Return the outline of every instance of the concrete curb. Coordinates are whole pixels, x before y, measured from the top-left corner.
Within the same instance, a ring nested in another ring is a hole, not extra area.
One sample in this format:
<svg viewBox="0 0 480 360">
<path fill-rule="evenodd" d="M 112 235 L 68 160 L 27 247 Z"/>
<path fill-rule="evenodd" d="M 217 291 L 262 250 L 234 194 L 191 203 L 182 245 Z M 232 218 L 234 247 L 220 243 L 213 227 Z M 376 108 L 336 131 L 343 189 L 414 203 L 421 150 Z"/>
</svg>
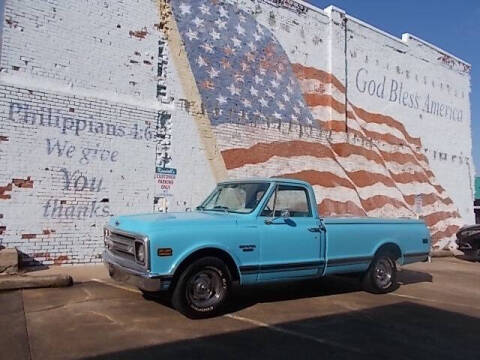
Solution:
<svg viewBox="0 0 480 360">
<path fill-rule="evenodd" d="M 452 257 L 459 256 L 463 255 L 463 252 L 460 251 L 455 249 L 451 249 L 453 250 L 435 250 L 431 251 L 431 256 L 434 257 Z"/>
<path fill-rule="evenodd" d="M 65 287 L 73 285 L 73 280 L 71 276 L 63 274 L 57 275 L 36 276 L 22 275 L 4 275 L 0 276 L 0 290 L 11 290 L 31 288 L 42 288 Z"/>
</svg>

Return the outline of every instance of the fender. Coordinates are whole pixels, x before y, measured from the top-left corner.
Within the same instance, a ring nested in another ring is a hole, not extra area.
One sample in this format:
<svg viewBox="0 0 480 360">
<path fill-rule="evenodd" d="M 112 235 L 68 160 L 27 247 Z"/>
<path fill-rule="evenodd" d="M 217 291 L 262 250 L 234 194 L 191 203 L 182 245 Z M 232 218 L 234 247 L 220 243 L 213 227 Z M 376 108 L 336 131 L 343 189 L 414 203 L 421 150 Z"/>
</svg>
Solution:
<svg viewBox="0 0 480 360">
<path fill-rule="evenodd" d="M 206 249 L 216 249 L 224 252 L 228 254 L 233 260 L 235 264 L 238 273 L 240 273 L 239 268 L 239 260 L 229 248 L 218 243 L 205 243 L 199 246 L 193 246 L 189 248 L 185 249 L 181 255 L 174 261 L 169 270 L 169 274 L 174 275 L 179 266 L 183 263 L 183 261 L 191 255 L 199 251 Z"/>
<path fill-rule="evenodd" d="M 397 261 L 401 264 L 403 264 L 404 259 L 403 254 L 404 254 L 404 250 L 398 243 L 391 239 L 385 239 L 385 240 L 379 243 L 374 249 L 373 253 L 372 254 L 372 258 L 378 251 L 378 250 L 384 246 L 393 246 L 398 248 L 400 252 L 400 256 Z"/>
</svg>

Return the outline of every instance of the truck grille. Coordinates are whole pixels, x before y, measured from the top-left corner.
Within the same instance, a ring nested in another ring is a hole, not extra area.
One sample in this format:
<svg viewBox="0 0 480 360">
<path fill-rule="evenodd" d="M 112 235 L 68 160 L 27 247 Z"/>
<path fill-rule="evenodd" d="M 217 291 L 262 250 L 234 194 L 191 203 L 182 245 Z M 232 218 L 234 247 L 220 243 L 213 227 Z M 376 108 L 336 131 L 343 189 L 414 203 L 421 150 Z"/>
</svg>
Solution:
<svg viewBox="0 0 480 360">
<path fill-rule="evenodd" d="M 116 255 L 135 262 L 135 254 L 134 256 L 135 243 L 136 237 L 127 235 L 111 232 L 105 236 L 105 242 L 107 247 L 110 251 Z"/>
</svg>

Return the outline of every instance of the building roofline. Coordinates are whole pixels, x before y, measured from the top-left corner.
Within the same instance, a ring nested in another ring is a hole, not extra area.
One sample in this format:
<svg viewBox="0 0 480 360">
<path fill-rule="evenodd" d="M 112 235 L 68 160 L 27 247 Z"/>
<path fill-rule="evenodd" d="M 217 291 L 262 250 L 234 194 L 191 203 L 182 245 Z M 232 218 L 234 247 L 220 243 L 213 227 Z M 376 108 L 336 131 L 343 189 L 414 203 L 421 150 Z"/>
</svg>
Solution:
<svg viewBox="0 0 480 360">
<path fill-rule="evenodd" d="M 433 50 L 442 54 L 448 56 L 469 67 L 471 67 L 471 64 L 464 60 L 435 45 L 407 32 L 402 34 L 401 38 L 391 34 L 350 15 L 344 10 L 333 5 L 328 6 L 324 9 L 321 8 L 301 0 L 296 0 L 296 2 L 300 3 L 311 10 L 327 16 L 331 17 L 334 11 L 339 13 L 346 17 L 347 19 L 355 22 L 369 29 L 387 37 L 405 46 L 408 46 L 408 41 L 412 39 L 421 43 L 427 46 Z"/>
</svg>

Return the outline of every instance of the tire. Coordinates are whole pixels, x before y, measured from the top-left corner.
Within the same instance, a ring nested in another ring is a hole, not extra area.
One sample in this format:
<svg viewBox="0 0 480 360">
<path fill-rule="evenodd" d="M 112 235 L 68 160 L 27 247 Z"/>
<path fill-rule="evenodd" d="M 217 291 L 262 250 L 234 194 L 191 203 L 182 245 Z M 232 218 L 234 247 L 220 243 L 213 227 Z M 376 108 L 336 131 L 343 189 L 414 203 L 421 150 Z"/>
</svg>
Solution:
<svg viewBox="0 0 480 360">
<path fill-rule="evenodd" d="M 225 304 L 231 288 L 231 276 L 227 266 L 223 261 L 215 257 L 204 257 L 193 262 L 181 273 L 174 287 L 171 300 L 173 307 L 186 316 L 193 319 L 206 318 L 217 315 L 221 311 Z"/>
<path fill-rule="evenodd" d="M 389 253 L 381 253 L 376 255 L 369 268 L 362 278 L 362 284 L 365 291 L 377 294 L 383 294 L 391 292 L 398 288 L 397 279 L 397 272 L 395 260 L 395 257 Z"/>
</svg>

